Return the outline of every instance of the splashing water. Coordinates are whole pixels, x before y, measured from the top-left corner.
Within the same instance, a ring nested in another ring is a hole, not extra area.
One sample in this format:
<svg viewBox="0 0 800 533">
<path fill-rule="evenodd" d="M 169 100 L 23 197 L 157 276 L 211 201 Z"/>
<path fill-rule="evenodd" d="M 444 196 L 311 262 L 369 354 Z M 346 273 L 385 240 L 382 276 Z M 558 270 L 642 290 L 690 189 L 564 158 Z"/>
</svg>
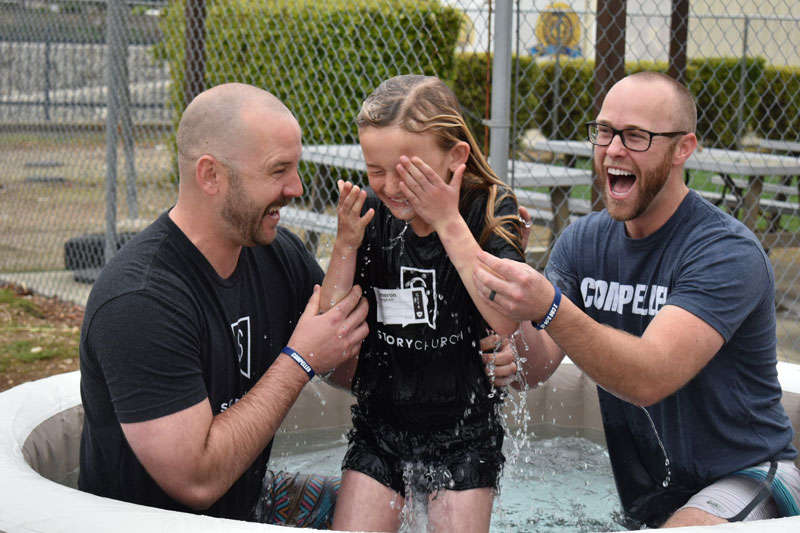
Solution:
<svg viewBox="0 0 800 533">
<path fill-rule="evenodd" d="M 395 246 L 400 245 L 400 254 L 402 255 L 404 251 L 405 240 L 404 239 L 404 235 L 410 226 L 408 222 L 404 222 L 404 226 L 403 227 L 398 234 L 398 235 L 389 239 L 389 243 L 383 247 L 383 250 L 392 250 Z"/>
<path fill-rule="evenodd" d="M 495 380 L 496 358 L 495 351 L 491 351 L 489 362 L 486 365 L 486 371 L 490 384 L 489 398 L 494 398 L 496 393 Z M 498 350 L 499 342 L 497 347 L 496 345 L 494 350 Z"/>
<path fill-rule="evenodd" d="M 508 386 L 505 396 L 505 408 L 501 414 L 501 420 L 507 435 L 507 445 L 510 449 L 506 453 L 506 464 L 504 471 L 513 470 L 520 461 L 524 451 L 530 443 L 531 432 L 529 430 L 529 424 L 531 417 L 527 404 L 529 388 L 522 375 L 522 360 L 516 345 L 517 336 L 523 338 L 518 329 L 509 340 L 511 349 L 517 368 L 517 373 L 515 380 L 522 384 L 520 390 L 515 392 Z"/>
<path fill-rule="evenodd" d="M 494 503 L 490 532 L 497 533 L 532 531 L 547 533 L 568 533 L 598 531 L 621 531 L 625 529 L 619 522 L 620 510 L 607 453 L 604 447 L 573 431 L 568 432 L 550 427 L 537 428 L 537 436 L 527 435 L 524 443 L 518 442 L 521 436 L 517 430 L 505 440 L 504 449 L 507 461 L 500 483 L 500 489 Z M 277 436 L 269 468 L 289 471 L 312 472 L 325 475 L 338 475 L 346 447 L 345 428 L 329 428 L 282 433 Z M 428 499 L 423 493 L 420 498 L 409 498 L 401 512 L 403 533 L 422 533 L 426 531 Z M 446 476 L 441 471 L 433 475 Z M 423 467 L 421 471 L 430 475 Z"/>
<path fill-rule="evenodd" d="M 428 504 L 431 499 L 436 499 L 438 489 L 452 487 L 454 482 L 450 471 L 445 467 L 436 467 L 419 462 L 403 464 L 403 479 L 406 497 L 405 504 L 401 512 L 401 524 L 398 532 L 403 533 L 427 533 L 429 524 L 428 517 Z"/>
</svg>

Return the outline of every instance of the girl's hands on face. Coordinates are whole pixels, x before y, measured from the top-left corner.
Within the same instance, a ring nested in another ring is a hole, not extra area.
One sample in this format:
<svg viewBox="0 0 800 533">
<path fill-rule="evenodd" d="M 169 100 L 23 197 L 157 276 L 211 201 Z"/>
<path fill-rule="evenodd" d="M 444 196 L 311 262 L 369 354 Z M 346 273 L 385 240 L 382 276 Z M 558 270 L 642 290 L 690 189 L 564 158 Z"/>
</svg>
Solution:
<svg viewBox="0 0 800 533">
<path fill-rule="evenodd" d="M 466 167 L 463 163 L 456 169 L 450 182 L 446 183 L 441 176 L 418 157 L 411 157 L 401 156 L 396 168 L 401 178 L 400 188 L 417 215 L 436 230 L 438 224 L 443 222 L 454 216 L 460 216 L 458 208 L 462 178 Z"/>
<path fill-rule="evenodd" d="M 338 180 L 339 200 L 337 207 L 337 218 L 338 222 L 337 233 L 337 241 L 346 246 L 353 248 L 358 247 L 363 239 L 365 229 L 374 216 L 374 211 L 371 207 L 362 217 L 361 213 L 366 197 L 366 191 L 350 182 Z"/>
</svg>

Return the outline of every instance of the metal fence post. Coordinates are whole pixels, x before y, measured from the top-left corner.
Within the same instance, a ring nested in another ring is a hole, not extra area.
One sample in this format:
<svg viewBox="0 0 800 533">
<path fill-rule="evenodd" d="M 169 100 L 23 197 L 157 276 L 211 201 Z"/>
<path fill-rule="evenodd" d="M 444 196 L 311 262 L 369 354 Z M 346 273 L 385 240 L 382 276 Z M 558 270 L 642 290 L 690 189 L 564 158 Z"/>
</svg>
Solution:
<svg viewBox="0 0 800 533">
<path fill-rule="evenodd" d="M 107 104 L 106 127 L 106 177 L 105 190 L 106 194 L 105 217 L 105 240 L 104 255 L 106 264 L 116 252 L 117 152 L 117 145 L 118 139 L 117 128 L 119 112 L 119 96 L 122 90 L 120 73 L 122 69 L 121 61 L 124 60 L 120 11 L 122 7 L 121 0 L 109 0 L 107 8 L 107 15 L 106 42 L 108 47 L 107 62 Z"/>
<path fill-rule="evenodd" d="M 496 4 L 493 65 L 491 106 L 489 163 L 495 172 L 503 181 L 507 180 L 508 170 L 510 114 L 511 66 L 512 15 L 511 0 L 498 0 Z"/>
<path fill-rule="evenodd" d="M 137 219 L 139 215 L 138 198 L 136 179 L 135 152 L 133 124 L 131 113 L 131 104 L 128 61 L 129 56 L 128 49 L 128 26 L 127 13 L 129 9 L 125 2 L 115 13 L 117 20 L 115 25 L 119 28 L 118 41 L 118 66 L 119 86 L 120 122 L 123 146 L 125 158 L 126 192 L 126 202 L 129 218 L 133 220 Z"/>
<path fill-rule="evenodd" d="M 52 67 L 51 56 L 51 43 L 49 40 L 45 42 L 45 48 L 44 52 L 45 56 L 44 67 L 44 82 L 45 86 L 44 91 L 44 103 L 43 108 L 46 122 L 50 120 L 50 109 L 51 97 L 50 97 L 52 85 L 50 76 Z"/>
<path fill-rule="evenodd" d="M 741 148 L 743 137 L 745 133 L 745 128 L 746 122 L 744 115 L 748 70 L 747 66 L 748 48 L 748 36 L 750 21 L 749 17 L 745 14 L 744 19 L 742 54 L 740 70 L 739 91 L 739 97 L 737 113 L 737 122 L 736 143 L 737 147 Z"/>
</svg>

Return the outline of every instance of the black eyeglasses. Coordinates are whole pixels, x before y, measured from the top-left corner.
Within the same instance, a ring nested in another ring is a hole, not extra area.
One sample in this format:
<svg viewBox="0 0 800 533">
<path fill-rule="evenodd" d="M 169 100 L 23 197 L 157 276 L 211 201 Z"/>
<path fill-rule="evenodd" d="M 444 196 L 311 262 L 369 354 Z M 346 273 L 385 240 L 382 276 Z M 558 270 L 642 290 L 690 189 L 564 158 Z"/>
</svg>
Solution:
<svg viewBox="0 0 800 533">
<path fill-rule="evenodd" d="M 665 132 L 653 132 L 638 128 L 616 129 L 607 125 L 594 122 L 590 122 L 586 124 L 588 129 L 588 139 L 593 145 L 600 146 L 608 146 L 612 143 L 614 136 L 619 135 L 624 146 L 630 150 L 638 152 L 642 152 L 646 151 L 650 148 L 653 137 L 660 136 L 669 137 L 673 137 L 689 133 L 685 131 Z"/>
</svg>

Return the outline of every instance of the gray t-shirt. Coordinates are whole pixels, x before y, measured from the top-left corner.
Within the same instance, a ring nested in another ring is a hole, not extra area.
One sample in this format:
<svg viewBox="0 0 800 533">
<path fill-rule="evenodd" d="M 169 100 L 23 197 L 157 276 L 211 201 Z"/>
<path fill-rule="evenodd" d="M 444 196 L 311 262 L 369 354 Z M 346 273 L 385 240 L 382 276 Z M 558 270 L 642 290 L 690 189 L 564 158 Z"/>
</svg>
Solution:
<svg viewBox="0 0 800 533">
<path fill-rule="evenodd" d="M 793 429 L 780 401 L 781 388 L 777 378 L 774 288 L 774 277 L 770 262 L 756 237 L 741 223 L 690 191 L 668 222 L 655 233 L 643 239 L 628 238 L 623 223 L 612 220 L 606 211 L 591 214 L 569 226 L 556 244 L 545 272 L 548 278 L 562 289 L 567 297 L 596 321 L 641 336 L 655 314 L 666 304 L 685 309 L 713 327 L 724 339 L 724 345 L 701 372 L 675 393 L 645 410 L 626 402 L 598 388 L 610 456 L 623 505 L 627 510 L 641 493 L 661 491 L 676 487 L 691 492 L 722 476 L 769 458 L 793 458 L 797 454 L 791 443 Z M 670 463 L 668 481 L 664 456 L 653 428 L 662 442 Z"/>
</svg>

